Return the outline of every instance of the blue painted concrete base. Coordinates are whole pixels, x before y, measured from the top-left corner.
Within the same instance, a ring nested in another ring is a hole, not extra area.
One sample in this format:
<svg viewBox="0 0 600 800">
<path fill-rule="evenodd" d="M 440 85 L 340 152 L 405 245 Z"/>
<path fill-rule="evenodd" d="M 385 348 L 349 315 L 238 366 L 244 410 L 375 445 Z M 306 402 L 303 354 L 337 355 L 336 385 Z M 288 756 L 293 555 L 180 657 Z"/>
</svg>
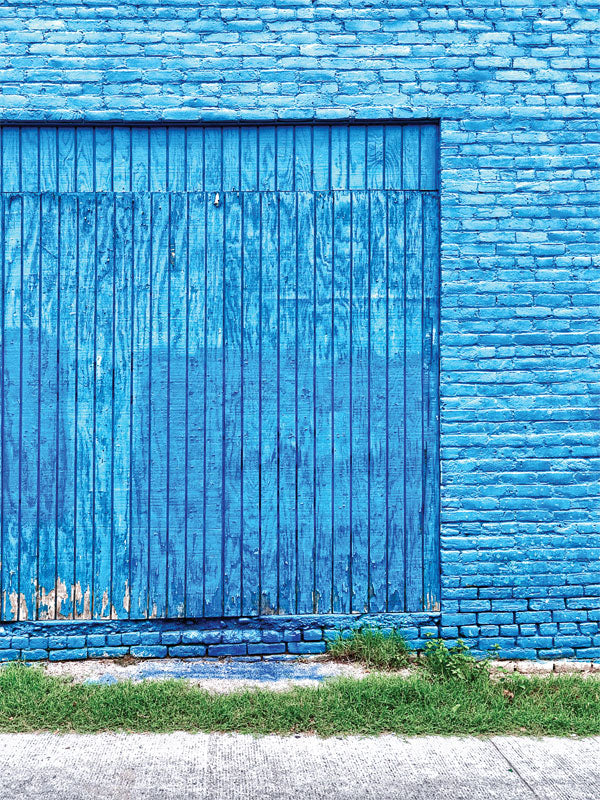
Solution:
<svg viewBox="0 0 600 800">
<path fill-rule="evenodd" d="M 280 616 L 254 618 L 127 621 L 73 621 L 17 622 L 0 625 L 0 661 L 23 659 L 28 661 L 49 659 L 53 661 L 132 655 L 137 658 L 175 657 L 180 658 L 233 656 L 254 659 L 277 656 L 295 657 L 325 652 L 327 640 L 362 626 L 377 627 L 386 630 L 399 629 L 414 649 L 422 649 L 429 635 L 438 636 L 439 614 L 312 615 L 288 617 Z"/>
</svg>

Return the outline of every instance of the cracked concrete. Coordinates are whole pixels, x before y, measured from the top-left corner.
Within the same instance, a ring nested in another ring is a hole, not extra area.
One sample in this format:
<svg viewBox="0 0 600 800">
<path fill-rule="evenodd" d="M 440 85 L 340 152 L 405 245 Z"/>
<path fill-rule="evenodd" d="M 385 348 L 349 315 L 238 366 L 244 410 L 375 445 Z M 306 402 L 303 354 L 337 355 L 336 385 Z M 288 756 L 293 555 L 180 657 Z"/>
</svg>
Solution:
<svg viewBox="0 0 600 800">
<path fill-rule="evenodd" d="M 586 739 L 564 738 L 493 737 L 489 739 L 450 737 L 356 737 L 321 739 L 310 736 L 291 737 L 206 734 L 90 734 L 0 734 L 0 800 L 11 800 L 22 795 L 32 800 L 51 796 L 54 800 L 125 800 L 162 800 L 180 798 L 215 800 L 308 798 L 318 800 L 390 800 L 533 800 L 597 800 L 600 795 L 600 737 Z"/>
</svg>

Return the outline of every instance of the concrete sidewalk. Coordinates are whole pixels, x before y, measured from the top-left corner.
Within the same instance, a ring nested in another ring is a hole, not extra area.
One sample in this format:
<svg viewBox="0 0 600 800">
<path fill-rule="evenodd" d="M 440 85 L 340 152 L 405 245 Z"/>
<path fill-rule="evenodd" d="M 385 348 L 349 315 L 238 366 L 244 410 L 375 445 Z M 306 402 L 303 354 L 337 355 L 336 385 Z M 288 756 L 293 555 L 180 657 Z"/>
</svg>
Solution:
<svg viewBox="0 0 600 800">
<path fill-rule="evenodd" d="M 497 737 L 491 739 L 426 737 L 406 739 L 393 736 L 370 738 L 261 737 L 212 734 L 127 735 L 123 734 L 62 735 L 46 734 L 0 734 L 0 799 L 41 798 L 56 800 L 150 800 L 207 798 L 213 800 L 285 800 L 289 798 L 329 800 L 594 800 L 600 799 L 600 738 L 576 739 Z"/>
</svg>

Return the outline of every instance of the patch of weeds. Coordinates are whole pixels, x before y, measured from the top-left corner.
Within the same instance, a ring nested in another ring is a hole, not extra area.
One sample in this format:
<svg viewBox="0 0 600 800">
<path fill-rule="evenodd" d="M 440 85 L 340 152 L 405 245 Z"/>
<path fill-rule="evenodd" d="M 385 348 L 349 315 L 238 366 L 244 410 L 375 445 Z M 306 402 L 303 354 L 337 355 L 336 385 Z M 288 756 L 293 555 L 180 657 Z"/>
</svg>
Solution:
<svg viewBox="0 0 600 800">
<path fill-rule="evenodd" d="M 328 654 L 331 659 L 343 662 L 357 662 L 368 668 L 386 671 L 398 670 L 409 665 L 411 652 L 404 638 L 398 630 L 394 629 L 390 632 L 364 627 L 352 632 L 350 636 L 345 637 L 341 635 L 329 643 Z"/>
<path fill-rule="evenodd" d="M 472 655 L 468 646 L 463 640 L 459 639 L 450 648 L 443 639 L 433 638 L 427 642 L 421 658 L 421 664 L 430 677 L 436 680 L 456 680 L 472 682 L 488 680 L 490 676 L 489 659 L 478 660 Z"/>
</svg>

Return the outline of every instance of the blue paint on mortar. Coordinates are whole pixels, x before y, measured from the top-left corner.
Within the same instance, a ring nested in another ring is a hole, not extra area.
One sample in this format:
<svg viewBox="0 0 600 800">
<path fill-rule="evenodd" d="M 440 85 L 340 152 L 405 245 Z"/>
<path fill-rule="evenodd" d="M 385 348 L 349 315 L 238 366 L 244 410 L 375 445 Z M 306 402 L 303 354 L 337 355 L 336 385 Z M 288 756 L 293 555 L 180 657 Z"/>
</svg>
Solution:
<svg viewBox="0 0 600 800">
<path fill-rule="evenodd" d="M 599 0 L 510 0 L 423 0 L 332 4 L 294 0 L 280 6 L 235 0 L 192 6 L 176 0 L 138 5 L 109 0 L 102 6 L 13 0 L 2 8 L 3 68 L 0 72 L 0 114 L 6 120 L 239 120 L 373 118 L 441 118 L 442 309 L 441 314 L 441 529 L 442 615 L 427 623 L 449 640 L 459 635 L 484 650 L 499 642 L 504 656 L 600 658 L 600 449 L 600 333 L 600 200 L 596 166 L 600 161 L 600 136 L 598 88 Z M 160 640 L 195 630 L 177 622 L 178 628 L 122 625 L 102 628 L 18 623 L 0 629 L 1 658 L 98 653 L 185 646 Z M 280 635 L 260 623 L 260 642 Z M 239 632 L 238 623 L 228 620 L 219 631 Z M 140 644 L 124 644 L 122 636 L 138 635 Z M 311 628 L 329 631 L 328 621 L 312 622 Z"/>
</svg>

